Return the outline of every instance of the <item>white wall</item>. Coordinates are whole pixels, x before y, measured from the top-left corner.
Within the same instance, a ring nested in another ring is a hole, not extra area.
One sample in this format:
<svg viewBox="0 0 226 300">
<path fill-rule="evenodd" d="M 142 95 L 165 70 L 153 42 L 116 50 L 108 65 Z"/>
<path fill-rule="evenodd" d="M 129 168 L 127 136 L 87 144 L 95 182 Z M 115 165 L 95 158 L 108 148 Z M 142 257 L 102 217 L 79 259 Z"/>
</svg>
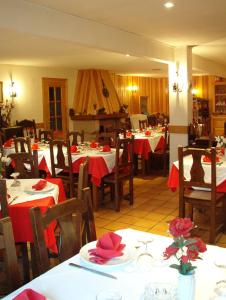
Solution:
<svg viewBox="0 0 226 300">
<path fill-rule="evenodd" d="M 77 70 L 69 69 L 62 69 L 42 67 L 29 67 L 25 66 L 5 65 L 0 65 L 0 79 L 3 83 L 3 100 L 10 99 L 9 95 L 9 91 L 10 77 L 11 75 L 18 91 L 17 96 L 14 101 L 15 105 L 11 115 L 11 124 L 14 125 L 16 120 L 21 120 L 25 118 L 31 119 L 35 119 L 36 123 L 43 122 L 43 113 L 42 90 L 42 77 L 55 78 L 62 78 L 67 79 L 68 87 L 68 109 L 73 107 L 74 92 L 77 75 Z M 73 124 L 68 117 L 69 123 L 69 129 L 73 129 Z"/>
</svg>

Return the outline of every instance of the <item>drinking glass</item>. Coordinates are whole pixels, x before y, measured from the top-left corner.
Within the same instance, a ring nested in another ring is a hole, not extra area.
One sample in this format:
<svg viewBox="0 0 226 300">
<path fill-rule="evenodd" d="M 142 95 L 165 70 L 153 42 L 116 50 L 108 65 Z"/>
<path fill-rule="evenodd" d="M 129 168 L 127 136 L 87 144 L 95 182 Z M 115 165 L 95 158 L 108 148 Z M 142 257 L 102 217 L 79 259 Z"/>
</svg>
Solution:
<svg viewBox="0 0 226 300">
<path fill-rule="evenodd" d="M 96 296 L 96 300 L 121 300 L 122 298 L 121 294 L 116 290 L 103 290 L 99 292 Z"/>
<path fill-rule="evenodd" d="M 141 250 L 141 253 L 138 255 L 137 260 L 137 264 L 140 269 L 144 271 L 150 271 L 150 270 L 152 267 L 154 260 L 153 256 L 150 252 L 148 248 L 148 244 L 154 241 L 152 240 L 154 239 L 151 239 L 147 240 L 140 240 L 137 242 L 142 244 L 141 245 L 139 249 Z"/>
<path fill-rule="evenodd" d="M 12 185 L 11 183 L 11 187 L 16 187 L 20 186 L 20 181 L 18 180 L 18 176 L 21 174 L 19 172 L 15 172 L 10 175 L 10 176 L 14 178 L 12 179 L 14 179 Z"/>
</svg>

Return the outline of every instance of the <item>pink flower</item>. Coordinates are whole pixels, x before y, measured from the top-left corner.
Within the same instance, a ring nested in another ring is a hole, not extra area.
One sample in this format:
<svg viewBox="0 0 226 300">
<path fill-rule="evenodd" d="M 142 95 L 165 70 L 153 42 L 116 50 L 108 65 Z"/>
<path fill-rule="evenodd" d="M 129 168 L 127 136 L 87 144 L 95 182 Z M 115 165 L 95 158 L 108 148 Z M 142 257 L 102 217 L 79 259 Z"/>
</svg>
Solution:
<svg viewBox="0 0 226 300">
<path fill-rule="evenodd" d="M 168 246 L 163 254 L 166 259 L 169 259 L 172 255 L 176 254 L 179 249 L 179 248 L 174 247 L 170 246 L 169 247 Z"/>
<path fill-rule="evenodd" d="M 188 256 L 184 255 L 182 255 L 181 258 L 182 263 L 184 263 L 185 264 L 189 262 L 189 260 Z"/>
<path fill-rule="evenodd" d="M 189 248 L 193 248 L 197 250 L 198 252 L 202 253 L 206 251 L 207 250 L 206 245 L 200 238 L 196 237 L 192 239 L 196 241 L 195 242 L 186 246 Z"/>
<path fill-rule="evenodd" d="M 193 224 L 190 218 L 175 218 L 175 219 L 171 221 L 169 226 L 169 230 L 172 235 L 172 236 L 177 237 L 188 237 L 190 236 L 190 232 L 193 227 Z"/>
</svg>

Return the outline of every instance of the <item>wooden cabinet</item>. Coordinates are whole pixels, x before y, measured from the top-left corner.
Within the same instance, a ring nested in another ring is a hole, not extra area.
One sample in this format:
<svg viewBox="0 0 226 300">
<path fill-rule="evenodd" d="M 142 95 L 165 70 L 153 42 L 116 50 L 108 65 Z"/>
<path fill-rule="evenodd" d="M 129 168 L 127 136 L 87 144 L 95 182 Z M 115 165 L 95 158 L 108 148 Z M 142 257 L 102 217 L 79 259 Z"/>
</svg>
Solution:
<svg viewBox="0 0 226 300">
<path fill-rule="evenodd" d="M 213 115 L 212 118 L 212 122 L 211 126 L 213 135 L 215 136 L 219 136 L 220 134 L 220 136 L 224 135 L 224 123 L 226 120 L 226 114 L 224 115 Z"/>
<path fill-rule="evenodd" d="M 218 114 L 226 114 L 226 82 L 222 82 L 224 81 L 220 82 L 216 82 L 215 85 L 215 104 L 214 109 L 215 107 L 215 113 Z"/>
<path fill-rule="evenodd" d="M 214 89 L 214 96 L 215 94 L 213 109 L 213 114 L 211 120 L 211 125 L 213 136 L 224 135 L 224 123 L 226 120 L 226 81 L 217 81 L 219 82 L 215 82 Z"/>
</svg>

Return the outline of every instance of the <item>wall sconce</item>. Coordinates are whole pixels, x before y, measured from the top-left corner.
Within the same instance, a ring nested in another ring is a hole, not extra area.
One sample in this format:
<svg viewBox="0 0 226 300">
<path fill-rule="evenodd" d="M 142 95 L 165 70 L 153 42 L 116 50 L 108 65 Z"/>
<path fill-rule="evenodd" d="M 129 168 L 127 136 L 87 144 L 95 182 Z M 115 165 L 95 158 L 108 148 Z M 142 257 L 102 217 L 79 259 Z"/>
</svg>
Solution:
<svg viewBox="0 0 226 300">
<path fill-rule="evenodd" d="M 172 88 L 173 86 L 173 92 L 179 93 L 182 92 L 182 88 L 180 84 L 179 71 L 176 71 L 176 75 L 175 82 L 174 81 Z"/>
<path fill-rule="evenodd" d="M 135 92 L 139 89 L 138 86 L 134 85 L 133 85 L 126 87 L 126 90 L 133 92 Z"/>
<path fill-rule="evenodd" d="M 11 80 L 11 82 L 9 86 L 9 95 L 12 99 L 13 100 L 17 95 L 15 86 L 15 82 Z"/>
</svg>

